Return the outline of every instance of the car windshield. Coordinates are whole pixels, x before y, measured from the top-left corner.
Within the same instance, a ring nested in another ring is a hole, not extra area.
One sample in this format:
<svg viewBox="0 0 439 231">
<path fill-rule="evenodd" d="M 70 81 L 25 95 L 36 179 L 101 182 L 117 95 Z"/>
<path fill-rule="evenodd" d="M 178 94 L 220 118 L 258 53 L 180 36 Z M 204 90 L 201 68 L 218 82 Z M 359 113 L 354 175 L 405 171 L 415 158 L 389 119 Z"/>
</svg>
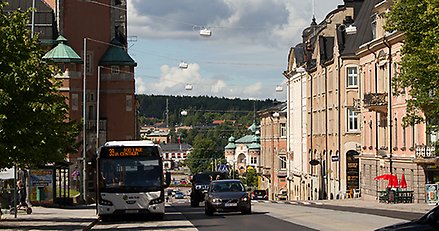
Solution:
<svg viewBox="0 0 439 231">
<path fill-rule="evenodd" d="M 101 176 L 101 187 L 108 189 L 133 189 L 135 188 L 144 191 L 152 191 L 159 190 L 162 183 L 162 178 L 158 159 L 150 159 L 128 158 L 126 159 L 103 159 L 100 166 Z"/>
<path fill-rule="evenodd" d="M 222 182 L 220 181 L 221 182 L 216 182 L 212 183 L 212 187 L 211 191 L 214 192 L 243 192 L 246 190 L 241 182 L 227 181 Z"/>
</svg>

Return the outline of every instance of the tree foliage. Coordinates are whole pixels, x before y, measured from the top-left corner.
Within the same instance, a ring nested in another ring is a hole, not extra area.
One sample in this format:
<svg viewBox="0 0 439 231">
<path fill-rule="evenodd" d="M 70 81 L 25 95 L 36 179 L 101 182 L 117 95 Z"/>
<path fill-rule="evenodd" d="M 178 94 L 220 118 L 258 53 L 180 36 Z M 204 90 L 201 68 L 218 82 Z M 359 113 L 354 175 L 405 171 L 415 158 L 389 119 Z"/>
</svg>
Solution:
<svg viewBox="0 0 439 231">
<path fill-rule="evenodd" d="M 405 125 L 427 122 L 429 129 L 437 127 L 439 124 L 439 53 L 439 1 L 435 0 L 396 0 L 389 14 L 386 27 L 387 31 L 393 31 L 397 30 L 405 33 L 405 40 L 402 50 L 402 56 L 399 75 L 395 77 L 393 83 L 396 90 L 400 93 L 404 90 L 408 90 L 410 97 L 407 102 L 407 115 L 404 119 Z"/>
<path fill-rule="evenodd" d="M 37 36 L 31 39 L 30 32 L 27 28 L 29 21 L 30 10 L 25 12 L 15 11 L 7 13 L 3 11 L 5 3 L 0 3 L 0 136 L 0 167 L 9 167 L 15 164 L 21 167 L 30 167 L 35 165 L 58 161 L 62 161 L 66 153 L 75 151 L 75 144 L 78 133 L 77 126 L 67 118 L 68 108 L 65 97 L 62 96 L 58 89 L 60 85 L 53 76 L 54 70 L 41 59 L 44 53 L 38 42 Z"/>
<path fill-rule="evenodd" d="M 248 187 L 257 187 L 258 185 L 258 176 L 256 171 L 253 167 L 249 167 L 251 168 L 248 168 L 243 177 L 243 181 L 246 185 Z"/>
<path fill-rule="evenodd" d="M 217 146 L 213 140 L 200 134 L 196 136 L 191 154 L 187 157 L 186 163 L 192 173 L 204 172 L 212 169 L 212 165 L 215 159 L 219 161 L 224 160 L 224 155 L 222 151 L 217 148 Z"/>
</svg>

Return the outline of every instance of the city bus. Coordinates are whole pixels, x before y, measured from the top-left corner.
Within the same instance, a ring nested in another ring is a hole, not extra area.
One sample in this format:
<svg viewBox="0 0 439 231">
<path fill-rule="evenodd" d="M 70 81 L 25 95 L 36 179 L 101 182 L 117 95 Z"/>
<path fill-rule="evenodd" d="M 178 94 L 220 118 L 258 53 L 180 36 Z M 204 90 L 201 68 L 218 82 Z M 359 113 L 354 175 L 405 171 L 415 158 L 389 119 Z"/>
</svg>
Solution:
<svg viewBox="0 0 439 231">
<path fill-rule="evenodd" d="M 97 199 L 96 208 L 98 216 L 103 220 L 107 220 L 111 217 L 130 214 L 146 215 L 151 215 L 162 220 L 165 212 L 165 202 L 164 189 L 168 187 L 170 183 L 170 173 L 164 173 L 162 159 L 162 151 L 159 145 L 155 144 L 151 141 L 112 141 L 107 143 L 100 147 L 97 158 Z"/>
</svg>

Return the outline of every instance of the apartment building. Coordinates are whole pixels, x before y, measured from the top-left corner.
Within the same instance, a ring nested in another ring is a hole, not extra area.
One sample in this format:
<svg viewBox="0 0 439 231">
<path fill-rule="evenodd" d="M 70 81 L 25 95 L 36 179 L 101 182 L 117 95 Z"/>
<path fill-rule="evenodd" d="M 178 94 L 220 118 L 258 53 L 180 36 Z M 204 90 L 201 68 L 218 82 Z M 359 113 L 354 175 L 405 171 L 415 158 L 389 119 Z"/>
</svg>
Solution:
<svg viewBox="0 0 439 231">
<path fill-rule="evenodd" d="M 321 23 L 317 24 L 314 19 L 310 27 L 303 31 L 303 41 L 290 50 L 289 64 L 288 68 L 283 74 L 288 79 L 289 91 L 288 102 L 289 108 L 289 151 L 293 153 L 292 168 L 288 171 L 294 180 L 293 196 L 297 198 L 318 199 L 330 199 L 343 198 L 360 189 L 359 157 L 361 153 L 360 112 L 360 99 L 359 58 L 354 55 L 359 46 L 371 39 L 369 14 L 376 1 L 360 1 L 345 1 L 343 5 L 329 13 Z"/>
<path fill-rule="evenodd" d="M 280 105 L 257 112 L 261 120 L 261 134 L 260 139 L 261 149 L 260 154 L 261 158 L 260 165 L 258 165 L 260 176 L 261 174 L 260 185 L 261 185 L 260 189 L 268 189 L 269 199 L 276 200 L 287 199 L 291 182 L 287 177 L 288 169 L 287 152 L 287 112 L 286 104 L 278 104 Z"/>
<path fill-rule="evenodd" d="M 48 52 L 44 57 L 48 62 L 59 67 L 61 73 L 55 77 L 63 81 L 60 91 L 66 96 L 69 107 L 69 117 L 83 124 L 83 130 L 77 141 L 83 141 L 78 153 L 70 154 L 66 158 L 71 164 L 72 168 L 78 168 L 82 174 L 80 178 L 85 179 L 82 189 L 88 200 L 93 200 L 95 184 L 95 167 L 94 163 L 98 147 L 109 140 L 130 140 L 138 137 L 136 118 L 136 101 L 134 93 L 134 68 L 137 63 L 127 54 L 127 21 L 126 0 L 100 0 L 96 1 L 76 0 L 35 0 L 36 13 L 33 22 L 36 31 L 40 36 L 40 41 L 48 46 Z M 20 8 L 24 9 L 32 7 L 32 1 L 9 1 L 11 10 Z"/>
<path fill-rule="evenodd" d="M 409 96 L 407 88 L 402 94 L 395 95 L 392 86 L 392 79 L 399 74 L 399 64 L 404 36 L 402 32 L 385 32 L 384 27 L 387 13 L 394 2 L 379 0 L 367 1 L 345 0 L 344 4 L 328 14 L 324 20 L 318 24 L 314 20 L 310 27 L 303 31 L 303 42 L 290 49 L 287 70 L 283 72 L 288 84 L 288 152 L 292 152 L 288 174 L 294 182 L 290 191 L 292 198 L 327 199 L 345 198 L 361 191 L 361 196 L 370 199 L 377 199 L 379 190 L 384 190 L 389 186 L 387 181 L 374 180 L 382 174 L 395 174 L 400 180 L 403 174 L 407 182 L 407 190 L 414 190 L 414 201 L 420 203 L 426 202 L 426 185 L 438 183 L 439 173 L 432 143 L 436 140 L 437 134 L 427 134 L 426 125 L 403 126 L 403 119 L 406 113 L 406 101 Z"/>
<path fill-rule="evenodd" d="M 395 95 L 392 86 L 392 80 L 399 72 L 399 64 L 401 57 L 401 48 L 404 41 L 404 34 L 398 31 L 388 32 L 383 29 L 386 19 L 386 12 L 391 11 L 392 1 L 380 1 L 370 12 L 372 23 L 373 37 L 371 41 L 362 45 L 356 54 L 360 59 L 360 75 L 364 82 L 361 88 L 363 105 L 361 114 L 362 120 L 362 153 L 360 157 L 361 170 L 361 184 L 362 196 L 370 198 L 377 198 L 379 190 L 384 190 L 389 182 L 373 180 L 377 176 L 385 174 L 396 174 L 399 180 L 403 175 L 407 182 L 407 188 L 414 191 L 414 202 L 424 203 L 426 191 L 425 186 L 429 183 L 436 183 L 439 178 L 439 173 L 434 155 L 434 147 L 430 145 L 431 141 L 435 141 L 435 136 L 426 134 L 426 124 L 419 124 L 404 127 L 402 120 L 406 113 L 406 101 L 409 97 L 408 93 L 409 89 L 405 89 L 403 94 Z"/>
</svg>

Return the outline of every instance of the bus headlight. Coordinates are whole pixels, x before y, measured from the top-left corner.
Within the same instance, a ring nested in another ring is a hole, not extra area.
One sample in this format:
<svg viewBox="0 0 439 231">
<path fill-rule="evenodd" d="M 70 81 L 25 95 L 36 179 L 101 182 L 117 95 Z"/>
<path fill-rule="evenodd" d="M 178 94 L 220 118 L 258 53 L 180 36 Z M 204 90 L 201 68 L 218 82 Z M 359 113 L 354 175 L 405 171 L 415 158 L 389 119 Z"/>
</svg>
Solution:
<svg viewBox="0 0 439 231">
<path fill-rule="evenodd" d="M 163 197 L 159 197 L 159 198 L 154 199 L 150 201 L 151 206 L 153 204 L 159 204 L 164 202 L 164 198 Z"/>
<path fill-rule="evenodd" d="M 99 204 L 102 205 L 108 206 L 112 206 L 114 204 L 112 202 L 101 198 L 99 201 Z"/>
</svg>

